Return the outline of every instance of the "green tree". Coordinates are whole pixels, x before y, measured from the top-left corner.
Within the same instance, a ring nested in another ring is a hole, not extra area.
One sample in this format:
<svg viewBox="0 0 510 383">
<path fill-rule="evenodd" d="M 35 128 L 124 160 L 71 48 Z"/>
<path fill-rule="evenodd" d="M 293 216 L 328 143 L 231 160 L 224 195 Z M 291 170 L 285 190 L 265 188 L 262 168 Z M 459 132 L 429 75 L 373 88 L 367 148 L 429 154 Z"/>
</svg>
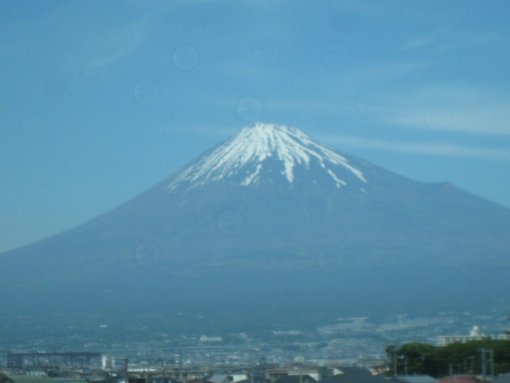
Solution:
<svg viewBox="0 0 510 383">
<path fill-rule="evenodd" d="M 451 373 L 460 374 L 481 374 L 484 364 L 487 375 L 493 370 L 496 375 L 501 373 L 510 372 L 510 340 L 497 340 L 488 338 L 483 340 L 463 343 L 453 343 L 446 346 L 434 346 L 429 344 L 414 342 L 405 344 L 399 347 L 390 345 L 386 349 L 389 374 L 424 374 L 439 377 L 445 376 Z"/>
</svg>

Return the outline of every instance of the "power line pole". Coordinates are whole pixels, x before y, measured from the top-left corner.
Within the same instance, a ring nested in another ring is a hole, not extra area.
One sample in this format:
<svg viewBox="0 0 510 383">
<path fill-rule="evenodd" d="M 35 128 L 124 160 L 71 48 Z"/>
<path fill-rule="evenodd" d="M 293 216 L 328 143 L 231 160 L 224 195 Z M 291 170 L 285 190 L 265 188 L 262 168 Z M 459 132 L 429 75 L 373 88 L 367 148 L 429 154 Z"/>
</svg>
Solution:
<svg viewBox="0 0 510 383">
<path fill-rule="evenodd" d="M 495 373 L 494 364 L 494 350 L 490 349 L 492 350 L 488 350 L 490 357 L 490 377 L 492 381 L 494 378 Z"/>
<path fill-rule="evenodd" d="M 479 350 L 481 354 L 481 366 L 482 370 L 481 372 L 482 378 L 485 382 L 486 378 L 486 355 L 487 350 L 482 348 L 482 349 Z"/>
<path fill-rule="evenodd" d="M 393 378 L 396 378 L 397 374 L 397 352 L 398 351 L 394 350 L 393 355 Z"/>
</svg>

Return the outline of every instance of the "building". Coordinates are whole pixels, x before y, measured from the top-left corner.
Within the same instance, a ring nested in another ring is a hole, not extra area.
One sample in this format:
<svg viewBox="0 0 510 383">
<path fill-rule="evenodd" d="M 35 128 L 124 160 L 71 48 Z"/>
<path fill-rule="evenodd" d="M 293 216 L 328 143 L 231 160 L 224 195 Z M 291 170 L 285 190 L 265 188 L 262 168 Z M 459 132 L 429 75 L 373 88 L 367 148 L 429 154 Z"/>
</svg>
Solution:
<svg viewBox="0 0 510 383">
<path fill-rule="evenodd" d="M 475 325 L 470 331 L 469 335 L 461 335 L 439 336 L 437 338 L 437 346 L 445 346 L 454 343 L 464 343 L 472 341 L 478 341 L 487 338 L 487 336 L 482 334 L 479 327 Z"/>
</svg>

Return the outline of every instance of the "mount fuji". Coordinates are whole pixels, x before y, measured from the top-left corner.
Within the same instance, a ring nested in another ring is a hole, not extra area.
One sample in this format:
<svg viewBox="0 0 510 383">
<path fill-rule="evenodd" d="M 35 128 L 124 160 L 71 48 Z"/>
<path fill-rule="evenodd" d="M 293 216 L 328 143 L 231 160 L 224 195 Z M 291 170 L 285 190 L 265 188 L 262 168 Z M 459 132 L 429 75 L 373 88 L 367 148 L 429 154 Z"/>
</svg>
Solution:
<svg viewBox="0 0 510 383">
<path fill-rule="evenodd" d="M 243 129 L 231 139 L 201 156 L 179 172 L 126 203 L 87 223 L 42 241 L 0 255 L 0 294 L 5 308 L 13 312 L 100 313 L 112 321 L 119 309 L 125 317 L 133 318 L 140 313 L 161 313 L 168 326 L 180 330 L 198 331 L 203 327 L 218 329 L 268 328 L 283 325 L 315 325 L 339 315 L 378 315 L 383 312 L 433 312 L 450 309 L 486 309 L 510 302 L 500 293 L 508 288 L 510 256 L 510 210 L 464 191 L 449 183 L 421 183 L 401 176 L 363 160 L 334 151 L 295 128 L 279 125 L 257 123 Z M 190 317 L 206 317 L 206 321 L 178 321 L 170 313 L 187 313 Z"/>
</svg>

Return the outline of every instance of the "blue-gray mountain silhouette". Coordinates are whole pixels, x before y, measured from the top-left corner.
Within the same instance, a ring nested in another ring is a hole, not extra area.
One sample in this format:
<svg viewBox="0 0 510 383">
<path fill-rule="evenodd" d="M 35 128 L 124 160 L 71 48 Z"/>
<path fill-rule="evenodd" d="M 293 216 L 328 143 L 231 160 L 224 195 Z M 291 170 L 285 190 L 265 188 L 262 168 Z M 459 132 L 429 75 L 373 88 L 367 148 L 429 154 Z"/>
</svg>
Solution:
<svg viewBox="0 0 510 383">
<path fill-rule="evenodd" d="M 242 130 L 230 140 L 200 157 L 183 170 L 121 206 L 87 223 L 42 241 L 0 255 L 2 301 L 5 307 L 24 312 L 85 313 L 122 310 L 125 319 L 140 313 L 199 313 L 210 319 L 206 325 L 221 328 L 237 328 L 318 323 L 336 315 L 483 308 L 509 302 L 502 294 L 506 286 L 510 261 L 510 210 L 464 191 L 448 183 L 431 184 L 414 181 L 360 159 L 338 153 L 315 141 L 297 129 L 269 124 L 255 124 Z M 204 326 L 203 321 L 189 326 Z"/>
</svg>

